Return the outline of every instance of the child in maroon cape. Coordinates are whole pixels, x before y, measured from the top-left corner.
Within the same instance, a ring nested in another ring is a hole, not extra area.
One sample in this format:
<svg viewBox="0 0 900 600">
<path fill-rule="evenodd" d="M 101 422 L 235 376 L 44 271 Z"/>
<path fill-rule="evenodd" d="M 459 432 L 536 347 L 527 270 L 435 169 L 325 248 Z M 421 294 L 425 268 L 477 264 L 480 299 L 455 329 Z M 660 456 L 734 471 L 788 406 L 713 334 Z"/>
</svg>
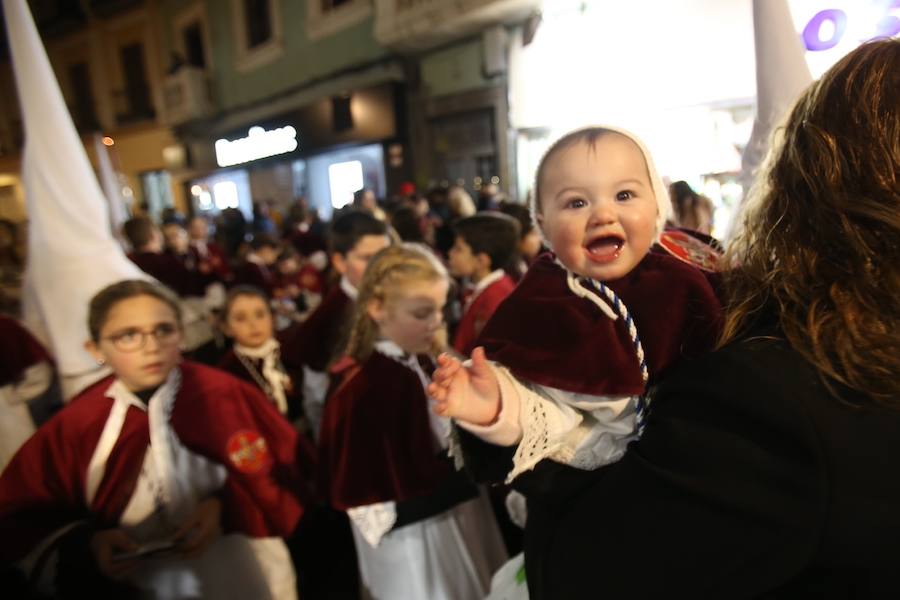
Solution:
<svg viewBox="0 0 900 600">
<path fill-rule="evenodd" d="M 281 538 L 294 530 L 307 505 L 304 478 L 310 474 L 311 457 L 302 453 L 297 434 L 257 389 L 223 372 L 181 360 L 179 349 L 182 333 L 178 301 L 165 288 L 145 281 L 123 281 L 105 288 L 92 299 L 89 311 L 90 341 L 85 345 L 99 362 L 110 366 L 114 374 L 88 388 L 36 432 L 13 459 L 0 479 L 0 562 L 7 564 L 37 550 L 53 535 L 78 523 L 80 545 L 68 558 L 84 562 L 76 569 L 61 561 L 57 578 L 91 595 L 85 586 L 91 571 L 124 582 L 154 597 L 295 597 L 295 582 L 289 554 Z"/>
<path fill-rule="evenodd" d="M 444 355 L 429 391 L 438 400 L 437 413 L 451 416 L 462 429 L 493 445 L 493 449 L 477 444 L 461 431 L 466 460 L 481 477 L 506 479 L 527 496 L 529 513 L 526 535 L 526 567 L 530 578 L 540 576 L 540 566 L 531 555 L 540 553 L 540 536 L 530 534 L 535 518 L 534 500 L 540 500 L 545 508 L 585 481 L 584 474 L 621 459 L 628 443 L 640 435 L 646 408 L 645 392 L 682 356 L 696 356 L 713 348 L 721 323 L 721 305 L 702 271 L 654 244 L 662 232 L 671 204 L 648 151 L 635 135 L 614 127 L 592 127 L 571 132 L 550 146 L 537 169 L 533 213 L 552 253 L 537 260 L 482 332 L 470 366 Z"/>
<path fill-rule="evenodd" d="M 433 366 L 432 355 L 443 331 L 442 312 L 449 286 L 447 272 L 426 246 L 406 244 L 382 250 L 371 262 L 360 287 L 356 313 L 346 359 L 334 365 L 335 382 L 324 409 L 320 438 L 320 486 L 333 506 L 351 516 L 362 582 L 372 598 L 451 600 L 483 599 L 493 571 L 506 557 L 487 499 L 455 469 L 445 454 L 449 421 L 432 413 L 425 389 Z"/>
<path fill-rule="evenodd" d="M 292 420 L 298 419 L 302 411 L 299 394 L 301 373 L 290 374 L 283 364 L 280 355 L 281 343 L 275 336 L 273 313 L 268 299 L 262 290 L 251 286 L 241 285 L 231 289 L 226 298 L 221 317 L 224 333 L 234 341 L 232 348 L 222 357 L 218 366 L 239 378 L 252 383 L 260 389 L 281 414 Z"/>
<path fill-rule="evenodd" d="M 467 357 L 475 347 L 475 340 L 498 306 L 515 287 L 515 283 L 505 270 L 512 263 L 518 239 L 518 225 L 514 219 L 499 213 L 481 213 L 460 220 L 452 226 L 457 236 L 448 254 L 448 266 L 451 274 L 464 279 L 470 286 L 463 295 L 463 313 L 454 335 L 453 348 L 461 354 Z"/>
<path fill-rule="evenodd" d="M 341 277 L 338 285 L 332 286 L 319 305 L 305 321 L 286 330 L 282 358 L 289 369 L 301 370 L 303 375 L 302 393 L 304 413 L 309 421 L 313 435 L 317 437 L 323 404 L 328 388 L 328 367 L 344 350 L 358 288 L 369 260 L 378 252 L 390 244 L 386 225 L 368 213 L 354 210 L 346 213 L 335 219 L 329 232 L 332 266 Z"/>
</svg>

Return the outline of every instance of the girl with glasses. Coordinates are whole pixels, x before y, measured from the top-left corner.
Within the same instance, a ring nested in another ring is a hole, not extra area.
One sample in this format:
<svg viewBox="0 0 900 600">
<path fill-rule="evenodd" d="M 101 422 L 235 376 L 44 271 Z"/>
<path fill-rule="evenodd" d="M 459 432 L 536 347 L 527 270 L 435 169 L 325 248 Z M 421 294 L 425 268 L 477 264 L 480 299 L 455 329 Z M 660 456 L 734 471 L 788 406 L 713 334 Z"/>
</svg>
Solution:
<svg viewBox="0 0 900 600">
<path fill-rule="evenodd" d="M 257 388 L 219 371 L 181 360 L 182 331 L 179 306 L 172 293 L 157 284 L 137 280 L 117 282 L 98 293 L 90 303 L 88 322 L 91 338 L 85 346 L 99 363 L 110 365 L 112 375 L 88 388 L 46 424 L 23 447 L 0 477 L 0 562 L 19 560 L 65 528 L 56 580 L 58 587 L 94 592 L 100 597 L 125 597 L 132 592 L 155 598 L 208 597 L 295 597 L 295 579 L 288 552 L 280 537 L 291 533 L 304 512 L 306 464 L 300 454 L 296 432 Z"/>
</svg>

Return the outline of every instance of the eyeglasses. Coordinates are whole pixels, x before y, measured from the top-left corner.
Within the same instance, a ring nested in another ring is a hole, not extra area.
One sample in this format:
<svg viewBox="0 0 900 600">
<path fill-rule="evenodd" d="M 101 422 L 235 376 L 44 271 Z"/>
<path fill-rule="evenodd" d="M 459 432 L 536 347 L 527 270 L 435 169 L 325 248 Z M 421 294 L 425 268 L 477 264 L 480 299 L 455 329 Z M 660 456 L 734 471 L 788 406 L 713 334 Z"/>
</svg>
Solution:
<svg viewBox="0 0 900 600">
<path fill-rule="evenodd" d="M 124 352 L 133 352 L 139 350 L 145 346 L 148 337 L 153 336 L 159 346 L 166 346 L 170 345 L 176 341 L 180 332 L 178 327 L 173 323 L 163 323 L 158 325 L 151 330 L 147 331 L 136 329 L 129 329 L 111 336 L 104 338 L 110 341 L 117 350 Z"/>
</svg>

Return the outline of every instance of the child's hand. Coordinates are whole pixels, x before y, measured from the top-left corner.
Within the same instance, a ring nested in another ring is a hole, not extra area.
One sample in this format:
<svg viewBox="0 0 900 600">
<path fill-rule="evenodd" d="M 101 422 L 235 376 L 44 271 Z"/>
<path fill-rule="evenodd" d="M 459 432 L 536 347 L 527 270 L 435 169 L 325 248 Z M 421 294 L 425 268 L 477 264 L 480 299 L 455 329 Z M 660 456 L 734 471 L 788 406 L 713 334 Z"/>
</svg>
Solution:
<svg viewBox="0 0 900 600">
<path fill-rule="evenodd" d="M 138 549 L 138 544 L 131 539 L 122 529 L 107 529 L 95 533 L 91 539 L 90 546 L 97 566 L 104 575 L 113 579 L 119 580 L 129 575 L 138 565 L 138 558 L 132 558 L 121 560 L 116 560 L 116 555 L 122 555 L 134 552 Z"/>
<path fill-rule="evenodd" d="M 221 502 L 217 497 L 210 497 L 198 504 L 194 512 L 186 521 L 175 535 L 174 539 L 178 540 L 178 548 L 185 557 L 195 557 L 201 554 L 220 532 Z"/>
<path fill-rule="evenodd" d="M 487 425 L 496 420 L 500 407 L 500 388 L 495 375 L 487 362 L 483 348 L 479 347 L 472 352 L 472 364 L 465 368 L 460 361 L 445 353 L 438 357 L 438 366 L 428 387 L 428 393 L 436 402 L 434 412 L 439 415 L 451 417 L 478 425 Z"/>
</svg>

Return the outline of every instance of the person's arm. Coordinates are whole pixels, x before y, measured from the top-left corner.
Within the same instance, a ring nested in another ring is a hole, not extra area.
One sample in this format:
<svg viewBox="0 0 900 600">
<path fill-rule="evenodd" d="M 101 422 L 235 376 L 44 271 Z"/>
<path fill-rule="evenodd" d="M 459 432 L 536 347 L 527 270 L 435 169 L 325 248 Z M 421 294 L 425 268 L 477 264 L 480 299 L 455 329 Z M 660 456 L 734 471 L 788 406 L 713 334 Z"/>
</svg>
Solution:
<svg viewBox="0 0 900 600">
<path fill-rule="evenodd" d="M 630 446 L 623 460 L 603 469 L 604 476 L 573 498 L 553 525 L 554 536 L 545 551 L 544 584 L 554 598 L 584 597 L 589 589 L 608 597 L 754 597 L 783 583 L 806 565 L 818 548 L 828 503 L 825 470 L 816 432 L 797 397 L 781 379 L 735 353 L 720 352 L 682 368 L 659 386 L 644 437 Z"/>
<path fill-rule="evenodd" d="M 437 409 L 454 418 L 465 462 L 475 477 L 481 481 L 508 481 L 532 469 L 540 460 L 549 459 L 583 469 L 593 469 L 619 459 L 627 442 L 632 438 L 635 422 L 634 399 L 629 396 L 598 396 L 573 393 L 520 381 L 501 365 L 485 362 L 482 350 L 476 350 L 471 362 L 461 363 L 448 355 L 441 357 L 431 390 L 440 403 Z M 513 451 L 492 449 L 490 445 L 507 447 Z"/>
</svg>

